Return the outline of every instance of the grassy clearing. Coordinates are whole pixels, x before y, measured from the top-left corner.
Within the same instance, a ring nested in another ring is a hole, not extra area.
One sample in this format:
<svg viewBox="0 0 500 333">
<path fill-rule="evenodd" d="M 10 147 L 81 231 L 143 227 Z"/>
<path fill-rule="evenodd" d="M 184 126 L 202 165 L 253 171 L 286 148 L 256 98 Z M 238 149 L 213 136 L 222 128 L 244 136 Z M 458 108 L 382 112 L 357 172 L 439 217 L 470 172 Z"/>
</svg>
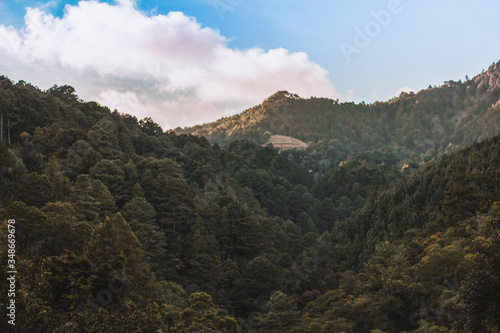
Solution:
<svg viewBox="0 0 500 333">
<path fill-rule="evenodd" d="M 272 135 L 266 145 L 270 143 L 276 148 L 284 150 L 295 149 L 297 149 L 302 150 L 307 148 L 307 144 L 304 142 L 300 140 L 296 139 L 292 137 L 280 135 Z"/>
</svg>

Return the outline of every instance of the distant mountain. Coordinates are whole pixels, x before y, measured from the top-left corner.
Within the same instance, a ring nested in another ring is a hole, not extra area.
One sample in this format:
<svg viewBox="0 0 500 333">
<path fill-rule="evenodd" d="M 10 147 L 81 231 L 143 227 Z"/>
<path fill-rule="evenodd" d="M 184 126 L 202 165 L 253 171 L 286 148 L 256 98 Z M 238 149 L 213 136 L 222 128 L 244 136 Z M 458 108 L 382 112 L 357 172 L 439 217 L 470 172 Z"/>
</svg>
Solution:
<svg viewBox="0 0 500 333">
<path fill-rule="evenodd" d="M 280 91 L 266 99 L 263 103 L 234 116 L 222 118 L 214 122 L 181 129 L 175 129 L 176 134 L 183 133 L 206 137 L 211 144 L 216 143 L 225 149 L 232 142 L 238 140 L 248 140 L 260 144 L 267 144 L 273 135 L 284 135 L 306 142 L 308 153 L 316 152 L 316 164 L 311 167 L 321 169 L 321 165 L 335 165 L 349 155 L 372 150 L 396 151 L 410 157 L 431 158 L 451 144 L 462 146 L 490 137 L 500 132 L 500 63 L 494 63 L 487 70 L 470 80 L 462 81 L 448 81 L 439 87 L 430 87 L 417 93 L 403 93 L 399 96 L 386 102 L 377 102 L 370 104 L 341 103 L 327 98 L 315 98 L 303 99 L 297 95 L 284 91 Z"/>
</svg>

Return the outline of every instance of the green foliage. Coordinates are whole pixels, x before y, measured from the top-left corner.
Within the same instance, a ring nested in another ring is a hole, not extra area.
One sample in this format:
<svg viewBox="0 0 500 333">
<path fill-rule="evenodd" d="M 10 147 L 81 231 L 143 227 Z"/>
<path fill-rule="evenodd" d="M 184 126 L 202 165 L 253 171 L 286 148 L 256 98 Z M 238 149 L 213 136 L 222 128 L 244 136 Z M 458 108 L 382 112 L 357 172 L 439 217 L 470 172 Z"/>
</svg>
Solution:
<svg viewBox="0 0 500 333">
<path fill-rule="evenodd" d="M 340 103 L 322 98 L 303 99 L 286 92 L 278 92 L 259 105 L 239 115 L 189 129 L 165 132 L 151 119 L 138 120 L 94 103 L 80 101 L 71 86 L 55 86 L 45 92 L 22 81 L 15 84 L 3 76 L 0 80 L 0 109 L 3 132 L 0 138 L 0 213 L 2 217 L 0 245 L 5 249 L 6 219 L 15 218 L 20 318 L 25 332 L 230 332 L 252 330 L 256 332 L 405 332 L 498 331 L 498 213 L 500 178 L 500 136 L 484 140 L 498 132 L 499 65 L 495 65 L 486 72 L 467 82 L 452 82 L 414 94 L 403 94 L 389 102 L 369 104 Z M 280 150 L 258 146 L 277 134 L 293 136 L 309 144 L 306 150 Z M 6 258 L 4 249 L 0 255 L 3 275 Z M 465 148 L 458 147 L 481 140 Z"/>
<path fill-rule="evenodd" d="M 207 294 L 203 292 L 191 294 L 190 298 L 191 302 L 191 306 L 180 313 L 177 322 L 171 331 L 178 333 L 189 333 L 206 332 L 210 333 L 225 332 L 234 332 L 237 327 L 237 321 L 229 316 L 221 314 L 215 309 L 211 297 Z"/>
<path fill-rule="evenodd" d="M 500 322 L 498 315 L 500 308 L 500 298 L 497 291 L 500 286 L 500 235 L 498 232 L 500 225 L 500 204 L 498 201 L 491 209 L 490 214 L 485 222 L 490 228 L 491 236 L 486 239 L 483 237 L 478 237 L 474 239 L 470 246 L 471 253 L 467 258 L 466 266 L 467 270 L 462 286 L 463 290 L 461 297 L 464 307 L 464 316 L 462 320 L 466 332 L 477 332 L 481 331 L 496 332 L 500 330 Z"/>
<path fill-rule="evenodd" d="M 257 332 L 290 332 L 292 329 L 299 321 L 300 313 L 297 309 L 297 301 L 292 297 L 287 295 L 280 291 L 277 291 L 271 295 L 269 302 L 263 306 L 265 313 L 262 319 L 262 325 L 258 328 Z"/>
<path fill-rule="evenodd" d="M 115 210 L 114 201 L 112 196 L 108 189 L 98 180 L 92 180 L 89 176 L 84 174 L 79 176 L 71 190 L 69 198 L 76 211 L 77 218 L 82 221 L 96 222 L 112 214 Z"/>
<path fill-rule="evenodd" d="M 108 218 L 96 227 L 89 242 L 85 246 L 85 250 L 84 255 L 98 267 L 105 266 L 106 270 L 126 268 L 130 273 L 139 273 L 144 254 L 140 243 L 128 224 L 118 212 L 113 219 Z"/>
<path fill-rule="evenodd" d="M 223 118 L 214 122 L 183 129 L 176 129 L 176 133 L 187 133 L 205 137 L 212 143 L 216 143 L 222 147 L 228 147 L 234 140 L 248 140 L 263 145 L 270 135 L 280 134 L 294 137 L 308 143 L 307 151 L 293 153 L 309 170 L 322 171 L 329 167 L 335 166 L 349 155 L 377 151 L 376 158 L 381 163 L 391 163 L 391 158 L 384 153 L 389 149 L 400 155 L 396 162 L 434 152 L 434 158 L 440 149 L 442 153 L 448 144 L 465 145 L 498 133 L 498 96 L 500 89 L 500 66 L 496 63 L 485 72 L 466 82 L 445 82 L 440 88 L 431 88 L 415 93 L 403 93 L 398 97 L 386 102 L 378 102 L 371 104 L 339 103 L 330 99 L 313 97 L 306 100 L 282 90 L 266 99 L 263 103 L 235 116 Z"/>
</svg>

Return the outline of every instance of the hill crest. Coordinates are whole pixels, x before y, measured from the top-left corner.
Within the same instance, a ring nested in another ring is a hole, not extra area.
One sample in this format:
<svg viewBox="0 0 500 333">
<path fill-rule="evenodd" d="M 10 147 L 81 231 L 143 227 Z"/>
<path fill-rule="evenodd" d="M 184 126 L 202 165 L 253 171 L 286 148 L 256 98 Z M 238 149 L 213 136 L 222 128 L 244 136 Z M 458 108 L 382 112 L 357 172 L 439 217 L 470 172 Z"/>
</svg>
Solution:
<svg viewBox="0 0 500 333">
<path fill-rule="evenodd" d="M 444 82 L 440 87 L 429 87 L 416 93 L 404 93 L 386 102 L 376 102 L 369 104 L 348 102 L 340 103 L 336 100 L 314 97 L 305 99 L 286 91 L 279 91 L 265 99 L 262 103 L 231 117 L 225 117 L 213 122 L 186 128 L 178 128 L 174 130 L 177 135 L 182 133 L 203 136 L 211 143 L 216 143 L 222 147 L 228 147 L 230 143 L 236 140 L 246 140 L 261 144 L 266 143 L 272 135 L 284 135 L 306 142 L 310 150 L 318 149 L 317 145 L 342 146 L 347 154 L 390 146 L 394 148 L 408 149 L 419 154 L 425 154 L 429 149 L 436 150 L 452 144 L 461 146 L 493 136 L 500 131 L 500 63 L 494 63 L 485 71 L 471 79 Z"/>
</svg>

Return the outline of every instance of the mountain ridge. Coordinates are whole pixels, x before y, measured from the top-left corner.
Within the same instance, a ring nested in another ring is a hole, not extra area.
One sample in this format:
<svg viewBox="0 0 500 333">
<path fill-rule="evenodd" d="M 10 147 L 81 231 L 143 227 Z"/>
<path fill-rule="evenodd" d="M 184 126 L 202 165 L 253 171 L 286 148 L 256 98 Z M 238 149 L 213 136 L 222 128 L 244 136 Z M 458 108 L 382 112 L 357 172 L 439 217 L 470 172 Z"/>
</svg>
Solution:
<svg viewBox="0 0 500 333">
<path fill-rule="evenodd" d="M 258 144 L 265 144 L 272 135 L 283 135 L 292 137 L 306 142 L 311 152 L 327 140 L 329 146 L 338 145 L 342 146 L 342 151 L 349 155 L 364 150 L 378 149 L 384 146 L 409 149 L 419 155 L 424 154 L 430 149 L 438 149 L 450 144 L 462 146 L 494 135 L 500 131 L 500 63 L 493 63 L 487 70 L 469 80 L 463 81 L 447 81 L 440 87 L 430 87 L 415 93 L 404 93 L 386 102 L 375 102 L 370 104 L 349 102 L 341 103 L 336 100 L 314 97 L 304 99 L 295 94 L 284 91 L 279 91 L 267 98 L 260 104 L 230 117 L 224 117 L 214 122 L 172 130 L 177 134 L 190 134 L 204 137 L 211 143 L 226 148 L 234 140 L 248 140 Z"/>
</svg>

